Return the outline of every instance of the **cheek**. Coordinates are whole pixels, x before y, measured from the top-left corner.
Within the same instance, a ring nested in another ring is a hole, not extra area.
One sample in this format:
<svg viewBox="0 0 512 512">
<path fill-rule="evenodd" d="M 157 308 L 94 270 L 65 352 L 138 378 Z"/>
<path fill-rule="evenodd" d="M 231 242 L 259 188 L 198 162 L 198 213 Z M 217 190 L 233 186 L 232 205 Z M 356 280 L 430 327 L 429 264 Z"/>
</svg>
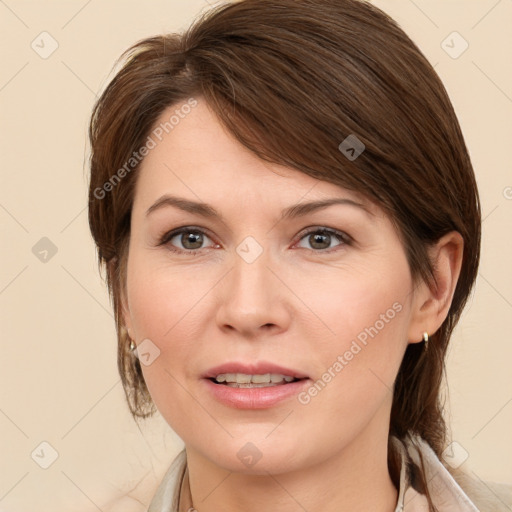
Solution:
<svg viewBox="0 0 512 512">
<path fill-rule="evenodd" d="M 373 314 L 367 310 L 363 312 L 354 311 L 350 321 L 338 323 L 338 334 L 332 342 L 317 346 L 316 352 L 319 363 L 313 386 L 303 398 L 303 402 L 309 402 L 310 397 L 325 405 L 330 404 L 334 409 L 338 409 L 344 418 L 349 411 L 352 417 L 371 415 L 378 405 L 391 390 L 406 347 L 407 313 L 401 304 L 394 302 L 389 308 L 375 309 Z"/>
<path fill-rule="evenodd" d="M 408 319 L 408 313 L 410 298 L 408 294 L 411 287 L 411 282 L 406 261 L 397 260 L 395 268 L 390 272 L 391 265 L 385 266 L 376 261 L 363 268 L 354 266 L 350 268 L 328 268 L 316 273 L 313 279 L 304 272 L 301 280 L 296 277 L 294 291 L 301 297 L 309 310 L 315 313 L 316 336 L 314 336 L 315 350 L 319 349 L 324 353 L 332 355 L 333 351 L 339 353 L 349 350 L 352 342 L 356 341 L 364 348 L 372 347 L 374 351 L 385 352 L 389 349 L 393 352 L 393 345 L 403 345 Z M 297 321 L 303 329 L 304 324 L 299 317 Z M 371 351 L 364 350 L 367 357 Z M 291 273 L 288 279 L 293 279 Z"/>
<path fill-rule="evenodd" d="M 195 364 L 198 354 L 208 349 L 199 345 L 204 338 L 203 325 L 211 321 L 209 302 L 211 297 L 209 293 L 218 279 L 205 272 L 199 277 L 197 272 L 168 266 L 143 264 L 143 257 L 134 252 L 129 260 L 127 280 L 128 299 L 134 334 L 138 344 L 145 343 L 149 348 L 149 352 L 157 355 L 150 358 L 151 364 L 145 364 L 145 358 L 141 356 L 141 366 L 147 387 L 157 408 L 177 432 L 181 432 L 179 424 L 184 408 L 190 408 L 191 396 L 186 390 L 189 379 L 196 378 L 198 369 Z"/>
<path fill-rule="evenodd" d="M 396 302 L 389 302 L 387 297 L 374 296 L 372 301 L 368 300 L 364 308 L 346 301 L 341 303 L 342 309 L 332 308 L 331 321 L 337 335 L 330 338 L 330 342 L 318 340 L 316 346 L 309 349 L 317 362 L 317 371 L 311 384 L 298 398 L 294 413 L 294 430 L 302 438 L 317 440 L 316 454 L 310 455 L 309 463 L 330 455 L 333 449 L 339 449 L 350 444 L 367 426 L 370 431 L 388 423 L 393 393 L 393 385 L 406 347 L 407 315 L 406 307 Z M 279 442 L 287 443 L 286 435 Z M 284 433 L 293 438 L 289 431 Z"/>
<path fill-rule="evenodd" d="M 130 311 L 135 331 L 138 337 L 142 337 L 169 342 L 181 341 L 186 342 L 191 334 L 190 329 L 189 336 L 177 336 L 177 332 L 184 329 L 184 325 L 189 329 L 197 311 L 201 309 L 202 298 L 205 298 L 215 282 L 215 277 L 206 271 L 184 270 L 181 266 L 157 263 L 151 263 L 151 259 L 146 256 L 134 253 L 128 265 L 127 288 Z"/>
<path fill-rule="evenodd" d="M 333 417 L 350 418 L 354 432 L 372 417 L 383 403 L 390 398 L 394 381 L 406 347 L 410 310 L 410 301 L 407 294 L 411 284 L 406 261 L 402 266 L 398 265 L 393 273 L 380 272 L 374 267 L 372 271 L 331 272 L 330 279 L 316 279 L 315 294 L 308 295 L 308 306 L 317 313 L 321 323 L 317 323 L 317 332 L 306 351 L 315 355 L 316 366 L 315 383 L 299 398 L 299 402 L 311 410 L 304 413 L 320 420 L 323 411 L 329 409 Z"/>
</svg>

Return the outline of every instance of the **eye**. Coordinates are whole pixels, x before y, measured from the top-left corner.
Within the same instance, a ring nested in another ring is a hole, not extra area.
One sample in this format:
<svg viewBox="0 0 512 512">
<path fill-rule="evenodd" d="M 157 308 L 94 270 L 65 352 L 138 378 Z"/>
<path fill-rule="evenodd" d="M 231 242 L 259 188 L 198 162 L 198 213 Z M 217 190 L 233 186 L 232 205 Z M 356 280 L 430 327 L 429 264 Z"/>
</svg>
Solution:
<svg viewBox="0 0 512 512">
<path fill-rule="evenodd" d="M 344 233 L 332 229 L 321 227 L 323 228 L 314 228 L 303 234 L 298 245 L 305 248 L 314 250 L 316 252 L 330 252 L 329 249 L 332 249 L 331 243 L 336 241 L 340 242 L 335 246 L 350 244 L 350 237 Z M 311 247 L 305 247 L 299 244 L 304 240 Z"/>
<path fill-rule="evenodd" d="M 159 245 L 167 245 L 170 250 L 177 253 L 188 254 L 194 254 L 205 247 L 201 247 L 206 240 L 211 240 L 202 229 L 191 227 L 185 227 L 166 233 L 161 239 Z"/>
<path fill-rule="evenodd" d="M 216 245 L 208 235 L 202 229 L 191 226 L 187 226 L 169 232 L 163 235 L 160 240 L 159 245 L 166 245 L 170 251 L 180 254 L 194 255 L 206 248 L 202 246 L 208 240 L 214 245 Z M 345 233 L 325 227 L 316 227 L 302 234 L 299 241 L 298 246 L 318 252 L 330 252 L 334 247 L 350 244 L 351 238 Z M 333 246 L 332 242 L 339 242 Z M 302 245 L 305 242 L 309 247 Z"/>
</svg>

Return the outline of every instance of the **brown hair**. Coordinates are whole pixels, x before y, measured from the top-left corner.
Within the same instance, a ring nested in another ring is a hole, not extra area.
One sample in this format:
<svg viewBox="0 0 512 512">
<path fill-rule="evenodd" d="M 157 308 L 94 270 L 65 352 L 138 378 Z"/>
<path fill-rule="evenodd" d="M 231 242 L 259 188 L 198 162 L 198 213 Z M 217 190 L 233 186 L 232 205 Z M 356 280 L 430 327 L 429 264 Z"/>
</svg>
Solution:
<svg viewBox="0 0 512 512">
<path fill-rule="evenodd" d="M 435 285 L 427 248 L 445 234 L 456 229 L 464 238 L 464 254 L 461 272 L 447 319 L 430 340 L 428 352 L 419 344 L 409 344 L 396 380 L 389 433 L 401 438 L 411 431 L 426 439 L 439 456 L 444 447 L 446 432 L 439 395 L 447 343 L 473 285 L 477 273 L 480 245 L 480 207 L 473 170 L 460 127 L 444 86 L 420 50 L 390 17 L 369 3 L 357 0 L 245 0 L 215 8 L 197 20 L 185 33 L 149 38 L 138 43 L 124 53 L 124 64 L 96 103 L 89 128 L 92 147 L 89 216 L 91 232 L 97 245 L 100 265 L 106 264 L 108 284 L 113 300 L 118 332 L 118 363 L 129 406 L 134 416 L 145 417 L 154 411 L 137 359 L 130 354 L 119 301 L 124 289 L 128 241 L 137 165 L 115 182 L 113 178 L 145 141 L 165 107 L 203 96 L 220 120 L 236 139 L 263 160 L 288 166 L 315 177 L 361 193 L 381 207 L 394 222 L 401 236 L 413 277 Z M 366 145 L 362 154 L 352 161 L 337 148 L 351 134 Z"/>
</svg>

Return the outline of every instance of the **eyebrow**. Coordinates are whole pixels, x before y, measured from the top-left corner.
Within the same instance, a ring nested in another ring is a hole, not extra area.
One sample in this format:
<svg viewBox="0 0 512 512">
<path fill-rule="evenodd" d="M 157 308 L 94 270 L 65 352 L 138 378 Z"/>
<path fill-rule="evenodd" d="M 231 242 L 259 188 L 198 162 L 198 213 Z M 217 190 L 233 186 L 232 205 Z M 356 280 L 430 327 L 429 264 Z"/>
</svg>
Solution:
<svg viewBox="0 0 512 512">
<path fill-rule="evenodd" d="M 159 198 L 146 212 L 146 217 L 155 211 L 164 207 L 173 206 L 186 212 L 198 215 L 207 218 L 216 218 L 225 223 L 225 219 L 217 210 L 207 203 L 199 202 L 166 194 Z M 329 199 L 321 200 L 305 203 L 299 203 L 286 208 L 282 211 L 280 221 L 304 216 L 310 213 L 324 209 L 331 206 L 340 204 L 352 206 L 361 209 L 369 215 L 373 215 L 366 206 L 362 204 L 347 198 L 331 198 Z"/>
</svg>

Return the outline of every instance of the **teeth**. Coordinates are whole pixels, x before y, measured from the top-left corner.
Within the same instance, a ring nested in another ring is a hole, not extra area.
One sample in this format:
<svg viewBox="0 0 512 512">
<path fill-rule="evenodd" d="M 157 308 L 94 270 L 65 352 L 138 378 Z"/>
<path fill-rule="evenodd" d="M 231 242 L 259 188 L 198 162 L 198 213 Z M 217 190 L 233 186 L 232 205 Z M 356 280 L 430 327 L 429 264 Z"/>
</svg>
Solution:
<svg viewBox="0 0 512 512">
<path fill-rule="evenodd" d="M 271 385 L 286 382 L 292 382 L 295 377 L 278 374 L 269 374 L 271 373 L 254 375 L 236 373 L 227 373 L 218 375 L 215 380 L 219 383 L 225 382 L 227 384 L 231 383 L 238 384 L 266 384 Z"/>
<path fill-rule="evenodd" d="M 237 374 L 237 382 L 241 382 L 239 380 L 240 375 L 249 379 L 243 382 L 250 382 L 259 384 L 264 383 L 268 383 L 272 382 L 270 374 L 256 375 L 248 376 L 250 375 Z M 283 379 L 278 379 L 281 380 Z"/>
</svg>

